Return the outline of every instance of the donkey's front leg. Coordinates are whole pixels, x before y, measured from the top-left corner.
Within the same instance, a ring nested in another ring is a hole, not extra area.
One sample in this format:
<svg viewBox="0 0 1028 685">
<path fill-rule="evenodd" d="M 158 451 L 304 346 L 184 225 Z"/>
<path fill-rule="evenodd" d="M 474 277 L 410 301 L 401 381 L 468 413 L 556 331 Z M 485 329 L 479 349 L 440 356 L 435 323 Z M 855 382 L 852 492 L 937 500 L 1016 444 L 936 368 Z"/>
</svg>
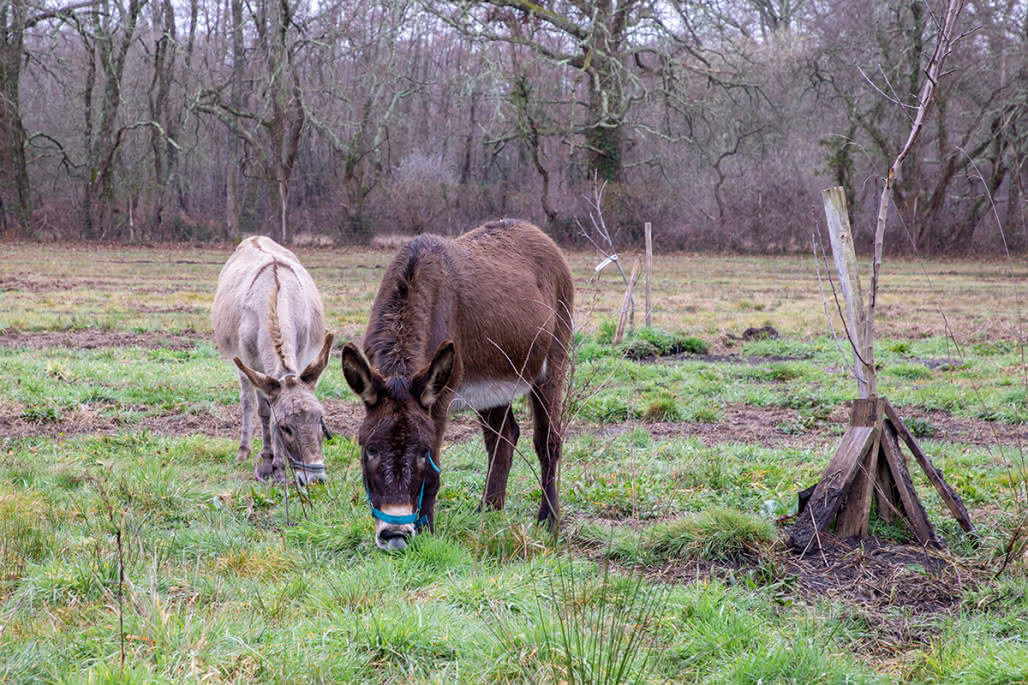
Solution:
<svg viewBox="0 0 1028 685">
<path fill-rule="evenodd" d="M 254 417 L 257 399 L 255 388 L 241 371 L 239 375 L 240 383 L 240 401 L 242 420 L 240 443 L 237 453 L 237 464 L 248 460 L 250 456 L 254 427 Z"/>
<path fill-rule="evenodd" d="M 273 448 L 270 424 L 270 401 L 261 395 L 258 399 L 258 409 L 262 425 L 262 449 L 255 462 L 255 477 L 259 480 L 267 482 L 269 478 L 278 483 L 285 482 L 284 467 L 279 456 L 277 460 Z"/>
<path fill-rule="evenodd" d="M 479 415 L 488 457 L 488 467 L 486 485 L 484 495 L 484 504 L 493 509 L 502 510 L 504 507 L 508 478 L 513 459 L 513 455 L 520 432 L 511 405 L 483 410 Z"/>
</svg>

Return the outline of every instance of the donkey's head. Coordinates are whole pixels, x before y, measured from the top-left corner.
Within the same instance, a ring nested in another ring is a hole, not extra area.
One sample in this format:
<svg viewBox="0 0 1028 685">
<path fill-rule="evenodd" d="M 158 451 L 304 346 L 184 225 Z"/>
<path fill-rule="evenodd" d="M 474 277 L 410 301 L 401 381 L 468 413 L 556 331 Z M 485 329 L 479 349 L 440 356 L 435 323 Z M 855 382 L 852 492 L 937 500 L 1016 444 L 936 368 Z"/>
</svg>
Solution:
<svg viewBox="0 0 1028 685">
<path fill-rule="evenodd" d="M 317 383 L 328 362 L 334 336 L 327 333 L 320 354 L 299 374 L 290 374 L 278 379 L 249 368 L 237 357 L 233 357 L 233 361 L 263 396 L 267 398 L 270 406 L 270 427 L 273 453 L 278 457 L 287 460 L 295 472 L 298 484 L 305 485 L 310 482 L 327 480 L 322 450 L 322 439 L 331 437 L 324 422 L 322 406 L 314 394 Z"/>
<path fill-rule="evenodd" d="M 454 363 L 454 344 L 448 341 L 440 345 L 431 362 L 411 377 L 397 376 L 385 377 L 370 365 L 356 346 L 347 343 L 342 352 L 342 364 L 345 377 L 350 387 L 364 402 L 366 413 L 358 434 L 362 452 L 363 479 L 373 516 L 376 520 L 376 544 L 384 550 L 402 550 L 421 526 L 434 524 L 434 504 L 439 485 L 438 455 L 433 453 L 440 441 L 430 412 L 448 382 Z"/>
</svg>

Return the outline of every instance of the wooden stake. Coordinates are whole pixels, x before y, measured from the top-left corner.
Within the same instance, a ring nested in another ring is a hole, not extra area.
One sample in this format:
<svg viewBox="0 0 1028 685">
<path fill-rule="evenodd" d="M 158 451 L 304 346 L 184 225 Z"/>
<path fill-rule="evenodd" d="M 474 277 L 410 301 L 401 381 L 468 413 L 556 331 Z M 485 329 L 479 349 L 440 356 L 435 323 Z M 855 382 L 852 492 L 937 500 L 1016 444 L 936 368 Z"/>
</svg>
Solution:
<svg viewBox="0 0 1028 685">
<path fill-rule="evenodd" d="M 965 532 L 974 532 L 974 526 L 960 496 L 945 481 L 940 471 L 920 448 L 913 436 L 903 423 L 898 413 L 888 400 L 884 400 L 884 409 L 887 417 L 897 435 L 904 441 L 932 484 L 936 489 L 954 517 Z"/>
<path fill-rule="evenodd" d="M 881 456 L 878 461 L 877 478 L 874 494 L 877 514 L 884 522 L 889 523 L 905 517 L 897 488 L 893 479 L 887 459 Z"/>
<path fill-rule="evenodd" d="M 625 329 L 629 316 L 629 311 L 632 306 L 632 291 L 637 279 L 639 268 L 639 260 L 636 258 L 628 282 L 624 299 L 613 343 L 618 345 L 622 341 Z"/>
<path fill-rule="evenodd" d="M 936 537 L 935 532 L 917 495 L 910 476 L 906 460 L 899 447 L 896 433 L 891 422 L 885 423 L 881 442 L 883 455 L 888 463 L 907 519 L 920 544 L 941 547 Z"/>
<path fill-rule="evenodd" d="M 645 248 L 646 253 L 645 264 L 644 297 L 645 314 L 644 318 L 645 326 L 649 327 L 652 326 L 651 285 L 652 261 L 652 228 L 650 222 L 644 222 Z"/>
<path fill-rule="evenodd" d="M 882 410 L 880 402 L 872 400 L 871 410 L 874 414 L 867 420 L 876 430 L 873 444 L 861 463 L 855 476 L 848 495 L 838 514 L 836 524 L 836 532 L 839 537 L 866 536 L 867 532 L 875 479 L 877 472 L 881 432 Z"/>
<path fill-rule="evenodd" d="M 851 415 L 850 427 L 844 435 L 837 450 L 816 487 L 807 507 L 810 511 L 798 518 L 787 543 L 795 550 L 806 551 L 819 533 L 828 529 L 844 500 L 850 491 L 852 483 L 864 459 L 874 444 L 881 425 L 876 409 L 877 399 L 855 400 Z"/>
<path fill-rule="evenodd" d="M 841 186 L 825 189 L 822 193 L 833 257 L 838 274 L 846 310 L 844 324 L 850 342 L 855 352 L 854 370 L 861 399 L 875 395 L 875 383 L 873 361 L 873 340 L 868 340 L 862 292 L 844 191 Z"/>
</svg>

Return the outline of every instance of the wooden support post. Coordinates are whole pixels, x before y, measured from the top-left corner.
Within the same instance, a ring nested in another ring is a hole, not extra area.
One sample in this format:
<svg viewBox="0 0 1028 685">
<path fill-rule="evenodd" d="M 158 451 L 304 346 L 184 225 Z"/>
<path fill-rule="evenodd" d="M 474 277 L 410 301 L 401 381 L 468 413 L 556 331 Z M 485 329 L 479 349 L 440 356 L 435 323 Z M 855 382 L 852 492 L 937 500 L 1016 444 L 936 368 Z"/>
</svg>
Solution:
<svg viewBox="0 0 1028 685">
<path fill-rule="evenodd" d="M 867 536 L 868 525 L 875 480 L 878 470 L 882 415 L 881 402 L 875 400 L 855 402 L 851 426 L 856 421 L 872 426 L 875 430 L 873 445 L 861 461 L 848 495 L 837 516 L 836 535 L 843 538 L 854 536 Z M 862 412 L 871 411 L 871 416 L 856 415 L 858 409 Z"/>
<path fill-rule="evenodd" d="M 644 301 L 645 313 L 644 322 L 647 327 L 652 326 L 651 284 L 652 262 L 652 229 L 650 221 L 644 223 L 645 246 Z"/>
<path fill-rule="evenodd" d="M 904 517 L 898 490 L 892 477 L 888 461 L 880 456 L 878 461 L 877 478 L 874 495 L 877 514 L 885 523 L 891 523 Z"/>
<path fill-rule="evenodd" d="M 881 442 L 883 456 L 887 461 L 904 510 L 905 516 L 920 544 L 941 547 L 936 537 L 935 532 L 917 495 L 910 476 L 906 460 L 900 449 L 895 430 L 890 421 L 884 424 Z"/>
<path fill-rule="evenodd" d="M 898 436 L 903 439 L 930 481 L 937 490 L 953 516 L 965 532 L 974 532 L 974 527 L 962 499 L 945 481 L 940 471 L 920 448 L 913 436 L 903 423 L 901 417 L 891 404 L 885 399 L 884 408 L 887 419 Z"/>
<path fill-rule="evenodd" d="M 863 297 L 859 276 L 856 257 L 844 191 L 841 185 L 823 190 L 823 201 L 834 260 L 838 274 L 846 310 L 844 324 L 851 345 L 855 352 L 854 370 L 861 398 L 869 398 L 876 394 L 875 372 L 873 361 L 873 340 L 868 340 Z"/>
<path fill-rule="evenodd" d="M 637 280 L 639 269 L 639 260 L 636 258 L 628 282 L 624 300 L 614 338 L 613 343 L 618 345 L 622 341 L 625 330 L 626 324 L 629 318 L 629 311 L 632 307 L 633 300 L 632 295 L 633 288 Z"/>
<path fill-rule="evenodd" d="M 793 528 L 788 541 L 789 546 L 798 551 L 806 552 L 819 534 L 828 529 L 850 491 L 854 479 L 868 453 L 876 442 L 881 424 L 877 409 L 878 399 L 863 399 L 854 401 L 849 427 L 802 514 Z"/>
</svg>

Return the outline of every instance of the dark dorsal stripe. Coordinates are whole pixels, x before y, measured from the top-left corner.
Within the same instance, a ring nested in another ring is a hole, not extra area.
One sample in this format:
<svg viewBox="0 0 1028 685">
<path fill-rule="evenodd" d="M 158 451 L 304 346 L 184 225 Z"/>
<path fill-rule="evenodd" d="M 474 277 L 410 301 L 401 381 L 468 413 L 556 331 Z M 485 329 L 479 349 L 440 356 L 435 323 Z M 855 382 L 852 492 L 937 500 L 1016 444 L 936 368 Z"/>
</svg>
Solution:
<svg viewBox="0 0 1028 685">
<path fill-rule="evenodd" d="M 296 374 L 296 370 L 287 361 L 283 352 L 281 331 L 278 319 L 277 300 L 281 285 L 278 273 L 279 266 L 285 268 L 299 281 L 299 277 L 288 263 L 281 262 L 276 257 L 272 256 L 271 260 L 260 267 L 249 284 L 248 291 L 253 288 L 256 282 L 264 272 L 270 268 L 274 282 L 274 287 L 269 300 L 268 314 L 269 318 L 268 323 L 269 333 L 277 356 L 287 375 Z M 259 245 L 257 237 L 253 241 L 253 245 L 260 251 L 265 252 Z"/>
</svg>

